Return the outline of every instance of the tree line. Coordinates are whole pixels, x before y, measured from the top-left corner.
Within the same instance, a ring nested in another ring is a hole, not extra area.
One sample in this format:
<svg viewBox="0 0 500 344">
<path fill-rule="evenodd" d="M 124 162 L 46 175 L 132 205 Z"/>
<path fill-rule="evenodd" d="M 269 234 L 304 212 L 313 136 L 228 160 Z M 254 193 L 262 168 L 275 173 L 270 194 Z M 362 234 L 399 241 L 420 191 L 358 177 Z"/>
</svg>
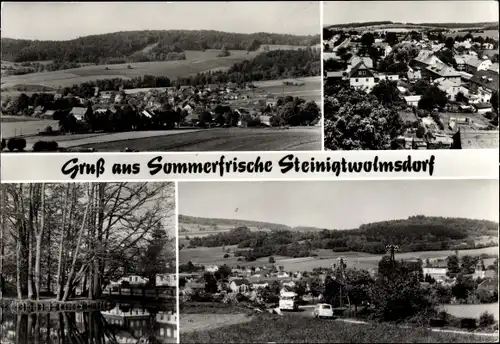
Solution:
<svg viewBox="0 0 500 344">
<path fill-rule="evenodd" d="M 129 273 L 138 273 L 150 279 L 150 283 L 154 286 L 156 274 L 166 272 L 168 262 L 172 263 L 175 258 L 172 242 L 161 222 L 172 213 L 173 201 L 163 195 L 173 192 L 173 185 L 166 183 L 89 183 L 83 184 L 14 184 L 2 186 L 0 195 L 2 200 L 1 229 L 2 238 L 1 242 L 0 275 L 2 295 L 20 298 L 39 299 L 43 297 L 54 297 L 59 301 L 66 301 L 77 296 L 77 287 L 81 296 L 92 299 L 98 298 L 107 284 Z"/>
<path fill-rule="evenodd" d="M 2 60 L 17 62 L 51 60 L 68 62 L 91 63 L 99 64 L 110 58 L 127 58 L 139 53 L 148 47 L 152 48 L 150 53 L 154 54 L 158 58 L 161 54 L 178 53 L 187 50 L 221 49 L 225 46 L 229 50 L 254 50 L 262 44 L 293 45 L 309 46 L 320 43 L 320 35 L 310 36 L 299 36 L 286 34 L 260 33 L 249 34 L 231 33 L 209 30 L 152 30 L 150 31 L 129 31 L 87 36 L 65 41 L 44 41 L 4 38 L 1 39 L 2 51 Z"/>
<path fill-rule="evenodd" d="M 195 237 L 190 239 L 190 247 L 213 247 L 233 245 L 237 245 L 234 255 L 248 261 L 252 261 L 259 258 L 276 255 L 296 257 L 314 256 L 314 249 L 328 249 L 338 252 L 356 251 L 382 255 L 386 250 L 386 245 L 393 244 L 399 245 L 402 252 L 452 249 L 463 243 L 467 245 L 461 248 L 477 248 L 472 237 L 486 235 L 495 235 L 497 224 L 490 221 L 455 218 L 416 216 L 403 220 L 396 220 L 365 224 L 356 229 L 348 230 L 324 230 L 320 232 L 300 232 L 287 230 L 253 231 L 242 225 L 230 231 L 202 237 Z"/>
</svg>

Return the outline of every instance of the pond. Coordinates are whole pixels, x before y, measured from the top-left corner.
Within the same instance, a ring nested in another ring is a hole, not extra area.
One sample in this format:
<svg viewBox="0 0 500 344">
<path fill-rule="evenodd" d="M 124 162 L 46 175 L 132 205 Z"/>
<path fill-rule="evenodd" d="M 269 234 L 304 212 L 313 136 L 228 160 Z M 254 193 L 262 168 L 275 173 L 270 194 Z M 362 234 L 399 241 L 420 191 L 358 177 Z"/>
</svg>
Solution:
<svg viewBox="0 0 500 344">
<path fill-rule="evenodd" d="M 162 310 L 153 307 L 118 304 L 114 308 L 104 311 L 82 312 L 58 312 L 46 313 L 14 314 L 6 310 L 0 311 L 0 344 L 49 344 L 53 343 L 110 344 L 121 344 L 130 343 L 153 344 L 176 343 L 178 334 L 177 323 L 177 315 L 170 310 Z"/>
</svg>

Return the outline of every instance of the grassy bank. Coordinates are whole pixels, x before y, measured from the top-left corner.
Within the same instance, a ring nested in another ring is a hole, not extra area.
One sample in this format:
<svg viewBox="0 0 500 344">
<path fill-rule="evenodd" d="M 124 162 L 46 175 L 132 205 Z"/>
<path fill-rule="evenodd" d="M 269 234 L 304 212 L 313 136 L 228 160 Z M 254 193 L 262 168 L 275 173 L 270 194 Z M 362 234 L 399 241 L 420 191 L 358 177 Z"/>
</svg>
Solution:
<svg viewBox="0 0 500 344">
<path fill-rule="evenodd" d="M 462 343 L 479 342 L 489 342 L 498 341 L 498 337 L 482 336 L 471 334 L 443 333 L 417 328 L 402 328 L 394 325 L 384 324 L 356 324 L 325 320 L 321 321 L 312 318 L 296 317 L 282 317 L 263 314 L 255 317 L 252 321 L 229 326 L 215 330 L 197 331 L 181 334 L 181 343 L 251 343 L 274 342 L 301 343 L 331 343 L 335 342 L 352 343 L 371 343 L 375 342 L 386 343 L 445 343 L 458 342 Z"/>
</svg>

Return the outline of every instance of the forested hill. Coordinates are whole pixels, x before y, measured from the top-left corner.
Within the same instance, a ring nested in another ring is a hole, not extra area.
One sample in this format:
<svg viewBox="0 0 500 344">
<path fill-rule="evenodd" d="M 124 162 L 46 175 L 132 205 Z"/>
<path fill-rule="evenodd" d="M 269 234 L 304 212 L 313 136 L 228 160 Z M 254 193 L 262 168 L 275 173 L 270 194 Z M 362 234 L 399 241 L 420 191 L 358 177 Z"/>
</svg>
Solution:
<svg viewBox="0 0 500 344">
<path fill-rule="evenodd" d="M 129 57 L 134 54 L 149 53 L 153 52 L 158 54 L 177 53 L 188 50 L 221 49 L 225 47 L 230 50 L 256 50 L 262 45 L 287 45 L 308 46 L 320 43 L 320 35 L 312 36 L 300 36 L 285 34 L 264 33 L 264 32 L 249 34 L 202 30 L 168 30 L 164 31 L 131 31 L 87 36 L 65 41 L 50 41 L 28 40 L 5 38 L 1 39 L 2 60 L 17 62 L 49 60 L 54 60 L 67 62 L 98 63 L 103 59 Z"/>
<path fill-rule="evenodd" d="M 453 29 L 468 28 L 480 28 L 485 29 L 494 28 L 498 28 L 498 22 L 487 22 L 465 23 L 405 23 L 389 21 L 374 21 L 372 22 L 357 22 L 341 24 L 327 25 L 326 28 L 340 28 L 342 27 L 347 28 L 375 26 L 381 26 L 390 25 L 392 26 L 399 25 L 403 27 L 406 26 L 417 26 L 426 27 L 447 28 Z"/>
<path fill-rule="evenodd" d="M 273 230 L 291 230 L 291 227 L 283 224 L 279 224 L 266 222 L 245 220 L 234 219 L 212 218 L 197 217 L 184 215 L 179 214 L 178 218 L 179 224 L 186 223 L 199 225 L 206 226 L 231 226 L 235 228 L 238 227 L 250 227 L 259 228 Z"/>
<path fill-rule="evenodd" d="M 290 229 L 279 232 L 247 232 L 244 236 L 241 227 L 228 232 L 191 239 L 191 246 L 218 246 L 238 244 L 242 248 L 252 248 L 252 258 L 278 254 L 296 256 L 308 256 L 313 254 L 315 249 L 329 249 L 339 252 L 353 251 L 380 254 L 385 253 L 387 244 L 398 244 L 402 252 L 457 249 L 455 248 L 476 248 L 481 246 L 474 243 L 474 238 L 481 236 L 489 236 L 498 237 L 498 223 L 490 221 L 460 218 L 428 217 L 419 215 L 402 220 L 395 220 L 365 224 L 356 229 L 348 230 L 311 230 L 299 231 Z M 482 246 L 490 246 L 496 243 L 489 243 Z"/>
<path fill-rule="evenodd" d="M 244 220 L 232 219 L 210 218 L 197 217 L 182 215 L 178 215 L 179 223 L 187 223 L 205 226 L 211 226 L 215 225 L 220 226 L 245 227 L 254 228 L 258 228 L 270 230 L 287 230 L 301 232 L 315 232 L 323 230 L 322 228 L 300 226 L 296 227 L 292 227 L 282 224 L 273 223 L 257 221 Z"/>
</svg>

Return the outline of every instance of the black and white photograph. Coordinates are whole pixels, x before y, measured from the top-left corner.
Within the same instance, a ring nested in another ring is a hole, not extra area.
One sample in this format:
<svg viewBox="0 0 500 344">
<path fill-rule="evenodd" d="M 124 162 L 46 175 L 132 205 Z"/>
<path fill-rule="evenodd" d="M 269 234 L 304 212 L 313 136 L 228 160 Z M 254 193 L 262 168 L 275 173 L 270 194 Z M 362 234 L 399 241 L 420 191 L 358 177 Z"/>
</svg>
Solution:
<svg viewBox="0 0 500 344">
<path fill-rule="evenodd" d="M 499 209 L 498 180 L 392 180 L 388 181 L 347 181 L 179 182 L 178 187 L 179 298 L 180 343 L 413 343 L 498 342 L 498 227 Z"/>
<path fill-rule="evenodd" d="M 0 313 L 0 343 L 7 344 L 53 343 L 110 344 L 138 343 L 147 344 L 178 343 L 175 207 L 175 184 L 166 183 L 59 183 L 1 184 L 1 206 Z"/>
<path fill-rule="evenodd" d="M 499 66 L 499 2 L 482 1 L 323 1 L 323 32 L 322 36 L 324 91 L 324 150 L 489 149 L 499 149 L 498 112 Z"/>
<path fill-rule="evenodd" d="M 98 152 L 172 151 L 245 151 L 322 150 L 321 77 L 321 48 L 320 1 L 308 1 L 220 2 L 2 2 L 1 57 L 1 120 L 2 152 L 53 152 L 57 151 Z"/>
</svg>

